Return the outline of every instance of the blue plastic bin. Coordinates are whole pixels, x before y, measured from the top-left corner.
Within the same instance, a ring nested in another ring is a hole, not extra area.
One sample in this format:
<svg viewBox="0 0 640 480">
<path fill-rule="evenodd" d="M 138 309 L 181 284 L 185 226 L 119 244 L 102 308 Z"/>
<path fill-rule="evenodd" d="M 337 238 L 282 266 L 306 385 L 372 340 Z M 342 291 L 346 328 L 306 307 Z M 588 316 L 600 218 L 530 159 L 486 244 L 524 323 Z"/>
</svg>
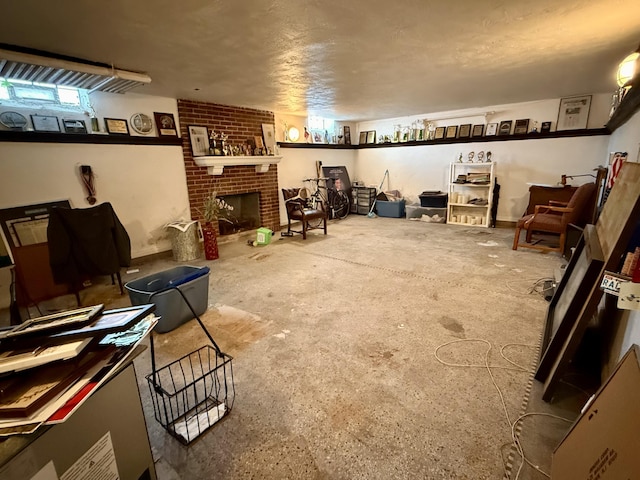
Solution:
<svg viewBox="0 0 640 480">
<path fill-rule="evenodd" d="M 384 201 L 376 200 L 376 212 L 378 216 L 383 217 L 403 218 L 405 215 L 405 200 L 395 201 Z"/>
<path fill-rule="evenodd" d="M 209 267 L 180 266 L 135 280 L 125 283 L 125 289 L 128 291 L 132 306 L 153 303 L 156 307 L 156 315 L 161 317 L 154 330 L 160 333 L 169 332 L 184 323 L 194 318 L 193 314 L 178 291 L 171 290 L 161 293 L 150 298 L 152 294 L 170 286 L 175 286 L 182 291 L 198 316 L 202 315 L 208 308 Z"/>
</svg>

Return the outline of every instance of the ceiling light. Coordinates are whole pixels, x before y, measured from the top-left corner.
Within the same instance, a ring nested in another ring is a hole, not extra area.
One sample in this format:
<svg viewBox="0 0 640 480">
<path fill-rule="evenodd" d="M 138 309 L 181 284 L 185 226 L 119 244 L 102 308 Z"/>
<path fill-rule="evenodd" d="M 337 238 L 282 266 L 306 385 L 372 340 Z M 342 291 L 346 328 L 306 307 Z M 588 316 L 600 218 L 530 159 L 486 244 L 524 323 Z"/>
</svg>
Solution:
<svg viewBox="0 0 640 480">
<path fill-rule="evenodd" d="M 637 66 L 637 61 L 640 56 L 640 53 L 634 52 L 626 57 L 619 65 L 617 73 L 617 83 L 619 87 L 624 87 L 627 83 L 633 79 L 638 69 Z"/>
</svg>

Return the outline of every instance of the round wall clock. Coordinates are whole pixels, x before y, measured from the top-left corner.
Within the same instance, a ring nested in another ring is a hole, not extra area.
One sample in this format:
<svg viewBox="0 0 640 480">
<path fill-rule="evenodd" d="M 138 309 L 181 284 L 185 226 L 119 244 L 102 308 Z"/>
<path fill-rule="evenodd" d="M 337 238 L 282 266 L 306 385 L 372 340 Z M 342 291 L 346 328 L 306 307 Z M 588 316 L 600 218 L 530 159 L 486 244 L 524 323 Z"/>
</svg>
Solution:
<svg viewBox="0 0 640 480">
<path fill-rule="evenodd" d="M 152 119 L 148 115 L 141 113 L 135 113 L 131 118 L 131 125 L 134 131 L 140 134 L 145 135 L 149 134 L 152 130 L 153 126 Z"/>
<path fill-rule="evenodd" d="M 27 123 L 26 117 L 21 114 L 17 112 L 8 111 L 0 113 L 0 123 L 4 126 L 11 129 L 19 130 L 23 130 Z"/>
</svg>

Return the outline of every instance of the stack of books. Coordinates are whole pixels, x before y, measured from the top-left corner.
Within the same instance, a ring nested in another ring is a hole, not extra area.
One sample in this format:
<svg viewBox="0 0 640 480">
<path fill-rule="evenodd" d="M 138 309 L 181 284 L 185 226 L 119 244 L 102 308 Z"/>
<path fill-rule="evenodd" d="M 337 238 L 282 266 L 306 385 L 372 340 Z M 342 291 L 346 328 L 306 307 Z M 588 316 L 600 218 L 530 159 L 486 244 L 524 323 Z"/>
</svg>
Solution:
<svg viewBox="0 0 640 480">
<path fill-rule="evenodd" d="M 488 184 L 490 181 L 490 174 L 488 173 L 483 173 L 480 172 L 476 173 L 468 173 L 466 179 L 467 183 L 478 184 Z"/>
<path fill-rule="evenodd" d="M 0 331 L 0 436 L 31 433 L 41 426 L 63 422 L 101 385 L 111 377 L 123 363 L 131 358 L 134 350 L 158 322 L 153 312 L 156 308 L 152 304 L 106 311 L 100 305 L 68 311 L 28 320 L 21 325 Z"/>
</svg>

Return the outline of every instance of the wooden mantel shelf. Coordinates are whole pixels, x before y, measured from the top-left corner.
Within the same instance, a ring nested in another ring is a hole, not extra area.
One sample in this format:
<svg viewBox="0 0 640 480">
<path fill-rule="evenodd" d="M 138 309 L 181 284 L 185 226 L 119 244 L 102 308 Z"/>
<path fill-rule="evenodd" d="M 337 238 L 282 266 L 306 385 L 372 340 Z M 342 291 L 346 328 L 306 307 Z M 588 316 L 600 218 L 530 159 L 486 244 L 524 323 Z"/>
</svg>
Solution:
<svg viewBox="0 0 640 480">
<path fill-rule="evenodd" d="M 193 159 L 198 166 L 207 167 L 209 175 L 222 175 L 225 166 L 251 165 L 255 165 L 256 169 L 256 173 L 266 173 L 269 169 L 269 165 L 279 163 L 283 156 L 200 156 Z"/>
</svg>

